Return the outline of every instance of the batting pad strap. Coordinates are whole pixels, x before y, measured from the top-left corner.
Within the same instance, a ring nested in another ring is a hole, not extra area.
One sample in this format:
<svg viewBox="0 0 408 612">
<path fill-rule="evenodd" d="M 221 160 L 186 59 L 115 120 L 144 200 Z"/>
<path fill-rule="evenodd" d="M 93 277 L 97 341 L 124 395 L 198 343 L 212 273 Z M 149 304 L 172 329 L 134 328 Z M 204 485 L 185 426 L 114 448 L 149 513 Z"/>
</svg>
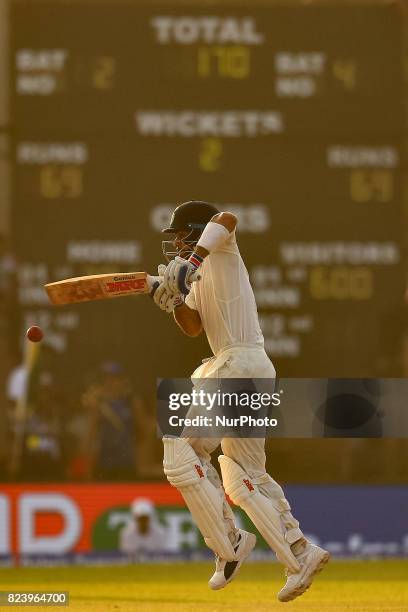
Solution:
<svg viewBox="0 0 408 612">
<path fill-rule="evenodd" d="M 282 498 L 278 500 L 276 504 L 278 510 L 283 513 L 284 512 L 290 511 L 291 509 L 289 502 L 284 498 Z"/>
<path fill-rule="evenodd" d="M 253 484 L 260 485 L 266 484 L 270 484 L 271 480 L 271 477 L 266 473 L 263 474 L 255 479 L 251 479 Z"/>
<path fill-rule="evenodd" d="M 164 471 L 170 483 L 180 491 L 208 547 L 223 559 L 227 561 L 236 561 L 236 555 L 228 535 L 230 530 L 230 526 L 224 517 L 224 497 L 223 492 L 213 485 L 207 477 L 206 472 L 194 450 L 183 438 L 163 437 L 164 449 Z"/>
<path fill-rule="evenodd" d="M 294 528 L 287 531 L 286 532 L 284 536 L 286 541 L 290 546 L 299 540 L 304 538 L 304 536 L 300 528 Z"/>
<path fill-rule="evenodd" d="M 210 253 L 220 247 L 226 241 L 230 234 L 227 228 L 220 224 L 211 221 L 207 223 L 207 224 L 197 244 L 197 248 L 199 246 L 205 249 Z"/>
<path fill-rule="evenodd" d="M 282 511 L 276 507 L 276 502 L 262 494 L 259 490 L 258 485 L 254 484 L 244 470 L 234 461 L 228 457 L 220 454 L 219 459 L 225 490 L 233 502 L 241 507 L 246 513 L 278 558 L 291 572 L 296 573 L 300 571 L 300 566 L 291 550 L 290 545 L 285 538 L 284 530 L 282 525 L 281 516 Z"/>
</svg>

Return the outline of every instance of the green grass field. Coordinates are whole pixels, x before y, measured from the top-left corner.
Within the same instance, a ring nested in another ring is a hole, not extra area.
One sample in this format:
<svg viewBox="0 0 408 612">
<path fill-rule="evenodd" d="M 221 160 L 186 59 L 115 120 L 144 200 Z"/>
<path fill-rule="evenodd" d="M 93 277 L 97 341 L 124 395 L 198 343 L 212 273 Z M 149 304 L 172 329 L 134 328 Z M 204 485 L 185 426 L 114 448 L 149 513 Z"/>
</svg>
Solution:
<svg viewBox="0 0 408 612">
<path fill-rule="evenodd" d="M 317 578 L 309 591 L 292 603 L 279 603 L 276 599 L 276 594 L 283 582 L 282 572 L 276 563 L 248 563 L 242 567 L 240 576 L 224 590 L 217 592 L 210 591 L 206 583 L 212 571 L 212 564 L 200 563 L 165 565 L 136 565 L 124 567 L 85 567 L 0 569 L 1 590 L 70 590 L 70 608 L 58 608 L 78 611 L 153 612 L 256 612 L 284 610 L 293 610 L 297 612 L 408 612 L 408 561 L 391 561 L 331 562 Z M 15 610 L 28 610 L 19 605 Z M 35 610 L 51 609 L 39 606 Z"/>
</svg>

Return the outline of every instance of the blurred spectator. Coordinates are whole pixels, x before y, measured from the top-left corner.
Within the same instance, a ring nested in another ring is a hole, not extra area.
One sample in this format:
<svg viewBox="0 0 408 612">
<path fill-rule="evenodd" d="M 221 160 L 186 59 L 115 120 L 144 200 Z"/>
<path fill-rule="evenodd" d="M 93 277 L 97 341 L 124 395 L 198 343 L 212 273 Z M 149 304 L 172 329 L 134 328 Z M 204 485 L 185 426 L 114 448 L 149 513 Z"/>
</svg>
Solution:
<svg viewBox="0 0 408 612">
<path fill-rule="evenodd" d="M 119 534 L 119 547 L 120 551 L 131 556 L 135 556 L 139 553 L 165 552 L 168 548 L 168 538 L 165 529 L 158 520 L 153 503 L 149 499 L 139 498 L 134 500 L 131 506 L 131 517 L 127 524 L 122 528 Z"/>
<path fill-rule="evenodd" d="M 5 416 L 5 421 L 6 437 L 5 441 L 7 458 L 6 464 L 9 477 L 16 478 L 19 471 L 24 432 L 23 429 L 23 422 L 19 422 L 20 418 L 21 406 L 23 405 L 27 390 L 28 374 L 21 352 L 17 351 L 12 354 L 10 364 L 11 368 L 5 383 L 5 392 L 7 404 L 7 408 Z"/>
<path fill-rule="evenodd" d="M 64 432 L 64 438 L 67 454 L 66 475 L 69 480 L 85 480 L 90 476 L 91 470 L 91 457 L 89 452 L 88 443 L 89 421 L 90 417 L 89 412 L 81 402 L 72 401 L 66 413 Z"/>
<path fill-rule="evenodd" d="M 136 452 L 138 471 L 138 477 L 148 479 L 162 479 L 163 473 L 163 447 L 161 439 L 157 434 L 157 423 L 155 405 L 155 394 L 149 398 L 141 402 L 136 414 L 137 438 Z"/>
<path fill-rule="evenodd" d="M 9 406 L 12 410 L 16 407 L 17 403 L 22 400 L 26 392 L 27 382 L 27 369 L 24 363 L 21 352 L 16 352 L 12 355 L 11 362 L 11 369 L 6 382 L 6 395 Z"/>
<path fill-rule="evenodd" d="M 42 372 L 39 376 L 33 409 L 22 423 L 18 423 L 17 427 L 23 427 L 21 458 L 18 475 L 21 480 L 41 481 L 58 480 L 64 477 L 62 439 L 62 426 L 60 418 L 60 406 L 55 388 L 53 384 L 52 375 L 48 372 Z"/>
<path fill-rule="evenodd" d="M 69 480 L 88 480 L 91 474 L 92 468 L 91 462 L 92 458 L 89 448 L 90 412 L 83 403 L 72 397 L 69 401 L 64 420 L 65 424 L 64 431 L 64 446 L 66 450 L 66 475 Z"/>
<path fill-rule="evenodd" d="M 135 396 L 130 380 L 125 375 L 121 364 L 114 362 L 105 362 L 101 368 L 101 381 L 96 384 L 91 384 L 85 392 L 82 399 L 85 407 L 89 408 L 89 428 L 87 445 L 92 456 L 93 476 L 98 479 L 108 480 L 123 479 L 133 479 L 136 474 L 135 447 L 136 413 L 141 401 Z"/>
</svg>

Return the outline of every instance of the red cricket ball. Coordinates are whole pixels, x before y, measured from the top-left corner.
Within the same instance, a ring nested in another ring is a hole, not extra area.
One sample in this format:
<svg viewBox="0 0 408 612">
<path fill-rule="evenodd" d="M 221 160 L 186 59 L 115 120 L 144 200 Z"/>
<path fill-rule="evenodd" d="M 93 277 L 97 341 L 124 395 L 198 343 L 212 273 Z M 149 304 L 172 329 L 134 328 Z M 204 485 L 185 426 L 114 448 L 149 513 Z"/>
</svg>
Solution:
<svg viewBox="0 0 408 612">
<path fill-rule="evenodd" d="M 38 326 L 32 326 L 27 330 L 26 335 L 27 339 L 32 342 L 40 342 L 43 338 L 43 334 L 44 336 L 42 329 Z"/>
</svg>

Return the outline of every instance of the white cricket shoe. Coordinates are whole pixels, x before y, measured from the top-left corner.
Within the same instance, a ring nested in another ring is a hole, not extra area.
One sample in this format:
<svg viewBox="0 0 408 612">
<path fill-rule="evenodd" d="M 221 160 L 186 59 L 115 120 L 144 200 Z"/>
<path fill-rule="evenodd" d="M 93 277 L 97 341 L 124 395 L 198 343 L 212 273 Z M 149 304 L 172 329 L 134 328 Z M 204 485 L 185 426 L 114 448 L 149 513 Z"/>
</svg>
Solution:
<svg viewBox="0 0 408 612">
<path fill-rule="evenodd" d="M 226 561 L 217 556 L 216 557 L 216 569 L 208 584 L 212 590 L 217 590 L 222 589 L 236 577 L 243 562 L 250 554 L 256 543 L 256 536 L 253 534 L 240 529 L 237 543 L 234 549 L 237 561 Z"/>
<path fill-rule="evenodd" d="M 301 595 L 310 587 L 315 576 L 322 570 L 329 560 L 330 556 L 329 552 L 319 547 L 308 542 L 304 552 L 300 555 L 296 557 L 302 569 L 297 573 L 289 573 L 287 570 L 287 580 L 285 586 L 278 592 L 278 599 L 282 602 L 287 602 L 292 600 Z"/>
</svg>

